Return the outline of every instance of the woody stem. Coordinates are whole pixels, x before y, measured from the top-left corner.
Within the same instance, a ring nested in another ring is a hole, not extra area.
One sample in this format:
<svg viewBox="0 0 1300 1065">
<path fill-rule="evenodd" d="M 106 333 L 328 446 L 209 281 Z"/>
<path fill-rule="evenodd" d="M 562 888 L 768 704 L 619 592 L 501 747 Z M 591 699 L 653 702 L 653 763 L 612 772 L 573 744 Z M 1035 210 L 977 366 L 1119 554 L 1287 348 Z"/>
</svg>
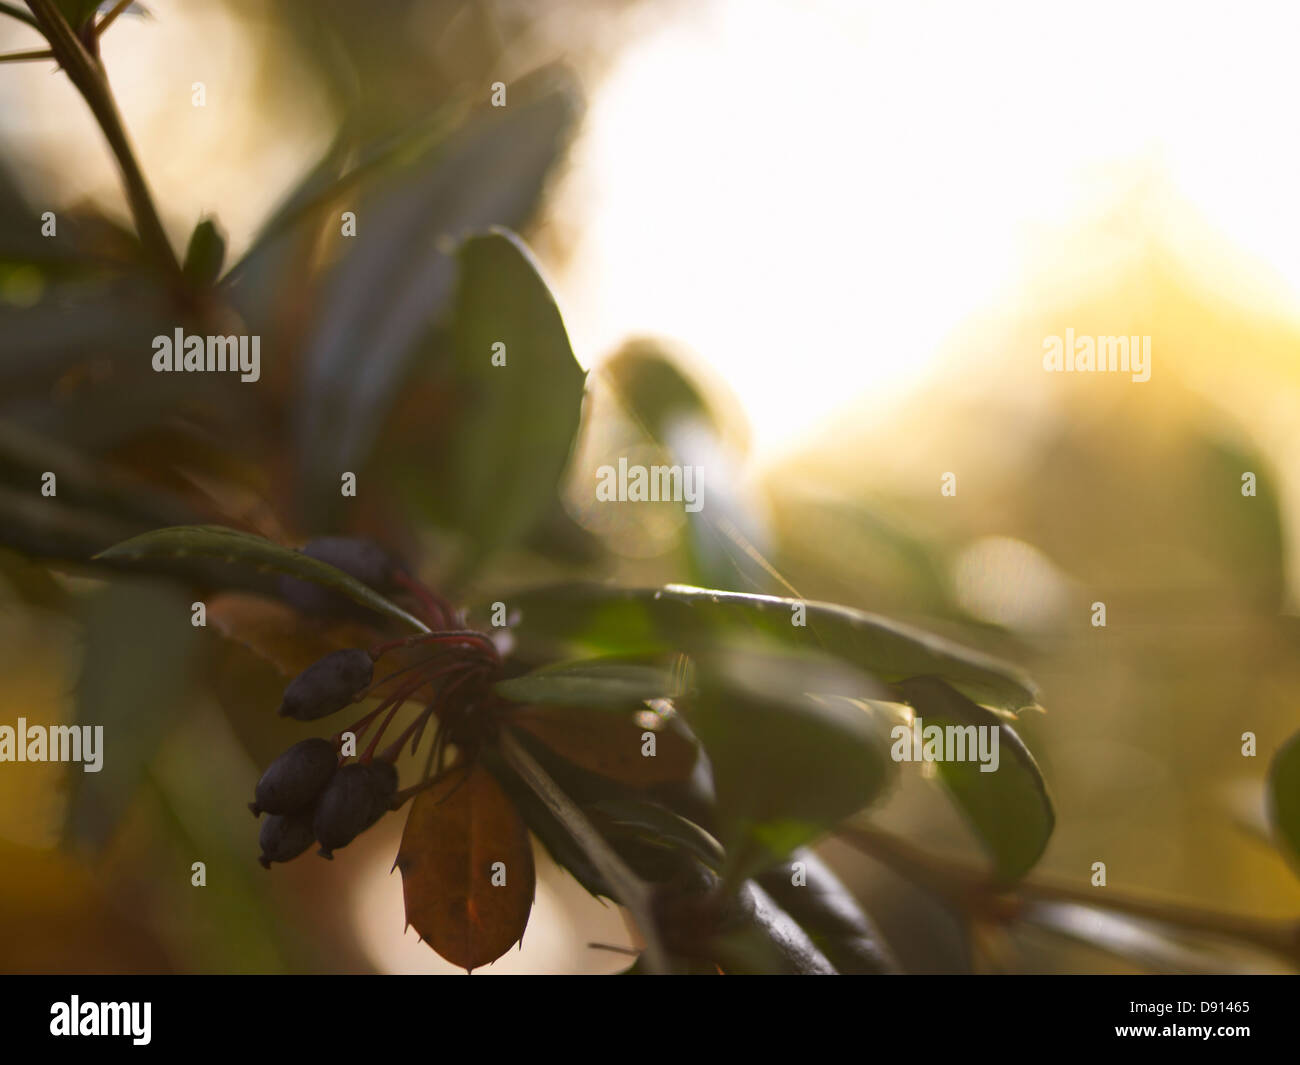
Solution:
<svg viewBox="0 0 1300 1065">
<path fill-rule="evenodd" d="M 28 5 L 54 56 L 89 107 L 118 164 L 128 202 L 142 245 L 164 272 L 173 276 L 180 275 L 181 267 L 168 239 L 145 178 L 133 151 L 103 67 L 87 50 L 53 0 L 27 0 Z"/>
</svg>

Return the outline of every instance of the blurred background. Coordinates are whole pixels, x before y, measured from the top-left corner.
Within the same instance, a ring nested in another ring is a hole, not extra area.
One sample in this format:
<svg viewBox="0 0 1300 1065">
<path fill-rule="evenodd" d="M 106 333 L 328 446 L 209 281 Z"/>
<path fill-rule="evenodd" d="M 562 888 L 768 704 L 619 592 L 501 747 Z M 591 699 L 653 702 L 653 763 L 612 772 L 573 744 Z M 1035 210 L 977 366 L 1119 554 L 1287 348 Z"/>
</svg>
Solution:
<svg viewBox="0 0 1300 1065">
<path fill-rule="evenodd" d="M 835 601 L 915 623 L 1020 663 L 1042 684 L 1045 713 L 1021 716 L 1056 803 L 1058 826 L 1040 870 L 1084 885 L 1098 860 L 1115 889 L 1257 916 L 1295 916 L 1300 884 L 1267 840 L 1262 784 L 1269 756 L 1300 726 L 1300 241 L 1293 49 L 1300 13 L 1289 5 L 882 4 L 841 0 L 526 2 L 150 1 L 147 16 L 121 18 L 103 38 L 102 57 L 175 247 L 204 215 L 218 215 L 234 264 L 301 180 L 347 136 L 368 142 L 485 104 L 492 86 L 564 85 L 559 113 L 545 91 L 519 88 L 518 147 L 449 182 L 447 196 L 498 178 L 504 188 L 489 210 L 523 231 L 552 283 L 589 385 L 584 417 L 553 523 L 473 577 L 466 598 L 561 576 L 608 577 L 630 585 L 677 581 Z M 86 577 L 52 576 L 8 550 L 0 579 L 0 721 L 71 721 L 88 678 L 131 672 L 142 680 L 114 697 L 165 723 L 112 822 L 80 809 L 58 766 L 0 767 L 0 968 L 13 971 L 452 971 L 403 928 L 400 878 L 388 873 L 401 822 L 391 817 L 331 865 L 306 860 L 263 874 L 244 804 L 262 764 L 300 734 L 269 717 L 277 679 L 225 699 L 205 681 L 233 651 L 216 635 L 144 630 L 112 640 L 112 595 L 147 624 L 168 590 L 101 591 Z M 81 99 L 49 63 L 0 66 L 0 178 L 7 203 L 81 220 L 89 246 L 110 255 L 112 226 L 129 224 L 113 163 Z M 970 936 L 895 876 L 833 841 L 821 851 L 857 891 L 908 968 L 1125 971 L 1194 964 L 1135 925 L 1091 929 L 1121 953 L 1077 943 L 1078 915 L 1055 914 L 1050 927 Z M 623 921 L 542 858 L 538 903 L 524 946 L 484 972 L 616 971 L 626 959 L 587 943 L 627 944 Z M 658 456 L 664 450 L 706 469 L 705 510 L 592 505 L 593 470 L 620 455 Z M 8 257 L 0 264 L 4 373 L 40 357 L 42 323 L 76 316 L 75 306 L 49 302 L 63 266 Z M 41 405 L 86 386 L 68 377 L 115 326 L 85 318 L 81 357 L 8 396 L 5 417 L 98 449 L 126 448 L 126 436 Z M 938 853 L 980 861 L 963 824 L 930 781 L 907 775 L 873 820 Z M 1043 371 L 1044 338 L 1074 335 L 1151 337 L 1151 378 Z M 445 463 L 433 442 L 410 448 L 418 388 L 374 432 L 373 455 Z M 396 503 L 410 545 L 442 546 L 437 517 Z M 4 20 L 0 48 L 37 47 L 35 33 Z M 248 271 L 235 299 L 247 317 L 264 286 Z M 308 506 L 278 528 L 310 535 L 321 527 Z M 193 860 L 208 862 L 209 887 L 189 887 Z M 281 329 L 297 304 L 280 293 L 273 318 Z M 1258 756 L 1242 757 L 1244 731 L 1258 735 Z M 1106 603 L 1106 627 L 1092 626 L 1093 602 Z"/>
</svg>

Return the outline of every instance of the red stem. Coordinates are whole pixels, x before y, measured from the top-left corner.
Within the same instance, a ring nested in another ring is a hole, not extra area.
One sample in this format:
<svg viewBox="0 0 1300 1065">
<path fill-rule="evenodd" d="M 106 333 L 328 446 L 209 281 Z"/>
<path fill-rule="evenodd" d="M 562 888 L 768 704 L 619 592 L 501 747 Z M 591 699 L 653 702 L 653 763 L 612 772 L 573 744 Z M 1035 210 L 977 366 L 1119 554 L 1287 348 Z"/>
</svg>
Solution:
<svg viewBox="0 0 1300 1065">
<path fill-rule="evenodd" d="M 377 645 L 369 650 L 372 660 L 376 660 L 389 651 L 400 647 L 409 646 L 424 640 L 427 634 L 420 633 L 415 635 L 389 641 Z"/>
<path fill-rule="evenodd" d="M 437 655 L 432 655 L 428 657 L 394 671 L 378 680 L 373 682 L 356 695 L 356 700 L 359 701 L 368 697 L 380 688 L 386 685 L 391 681 L 413 670 L 421 668 L 436 660 Z"/>
<path fill-rule="evenodd" d="M 389 696 L 372 711 L 363 718 L 362 732 L 356 733 L 359 738 L 378 714 L 391 707 L 387 718 L 358 761 L 368 761 L 391 721 L 404 701 L 428 681 L 421 676 Z"/>
<path fill-rule="evenodd" d="M 426 614 L 426 619 L 436 628 L 445 628 L 456 621 L 457 617 L 453 607 L 447 602 L 409 574 L 399 570 L 393 577 L 395 583 L 411 592 L 421 604 Z"/>
<path fill-rule="evenodd" d="M 408 691 L 404 690 L 400 699 L 393 704 L 380 728 L 376 733 L 358 761 L 363 762 L 368 762 L 372 760 L 375 749 L 408 696 L 414 689 Z"/>
<path fill-rule="evenodd" d="M 411 736 L 418 726 L 422 732 L 423 726 L 434 713 L 435 703 L 430 703 L 403 731 L 396 740 L 379 755 L 380 759 L 391 760 L 396 758 L 406 740 Z"/>
</svg>

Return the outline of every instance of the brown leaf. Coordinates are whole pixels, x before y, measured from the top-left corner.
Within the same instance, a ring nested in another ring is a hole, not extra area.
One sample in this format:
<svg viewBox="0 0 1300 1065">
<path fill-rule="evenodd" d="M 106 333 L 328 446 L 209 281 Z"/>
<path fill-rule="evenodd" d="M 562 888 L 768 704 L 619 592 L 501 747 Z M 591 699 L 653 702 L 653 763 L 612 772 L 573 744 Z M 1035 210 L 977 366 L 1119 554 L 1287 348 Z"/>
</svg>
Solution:
<svg viewBox="0 0 1300 1065">
<path fill-rule="evenodd" d="M 207 617 L 212 626 L 226 637 L 244 645 L 272 664 L 285 676 L 295 676 L 330 652 L 346 648 L 372 645 L 377 640 L 374 631 L 366 626 L 352 622 L 317 623 L 286 604 L 260 596 L 243 593 L 223 593 L 212 598 L 207 605 Z"/>
<path fill-rule="evenodd" d="M 510 721 L 533 735 L 555 753 L 582 769 L 636 787 L 683 781 L 690 777 L 697 755 L 697 748 L 673 729 L 647 730 L 629 716 L 617 715 L 603 709 L 549 705 L 524 707 L 511 716 Z M 655 754 L 650 756 L 643 753 L 646 731 L 655 731 Z"/>
<path fill-rule="evenodd" d="M 490 772 L 478 764 L 467 770 L 453 771 L 414 799 L 403 835 L 396 864 L 402 873 L 407 922 L 442 957 L 469 970 L 494 962 L 522 938 L 534 898 L 535 876 L 531 846 L 525 824 Z M 505 877 L 504 885 L 493 884 L 494 872 Z"/>
</svg>

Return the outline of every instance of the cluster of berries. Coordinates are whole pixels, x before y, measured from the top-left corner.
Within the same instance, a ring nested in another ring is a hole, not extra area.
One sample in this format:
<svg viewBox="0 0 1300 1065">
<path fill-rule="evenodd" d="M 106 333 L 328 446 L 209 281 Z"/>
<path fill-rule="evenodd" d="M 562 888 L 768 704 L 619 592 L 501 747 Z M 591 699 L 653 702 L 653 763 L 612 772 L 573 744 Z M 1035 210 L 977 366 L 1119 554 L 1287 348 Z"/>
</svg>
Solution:
<svg viewBox="0 0 1300 1065">
<path fill-rule="evenodd" d="M 260 831 L 261 864 L 268 869 L 273 862 L 287 862 L 301 854 L 318 841 L 321 856 L 332 859 L 333 851 L 345 846 L 384 816 L 397 792 L 398 774 L 392 763 L 383 760 L 339 766 L 335 745 L 324 738 L 309 738 L 294 744 L 270 765 L 257 784 L 254 801 L 249 807 L 255 815 L 269 814 Z"/>
<path fill-rule="evenodd" d="M 429 785 L 442 771 L 448 743 L 465 738 L 465 723 L 488 683 L 500 671 L 500 660 L 493 642 L 482 633 L 458 628 L 461 619 L 447 604 L 408 575 L 383 549 L 367 541 L 331 536 L 310 542 L 302 552 L 337 567 L 381 592 L 398 590 L 411 593 L 431 632 L 378 645 L 334 651 L 312 664 L 286 687 L 279 714 L 304 722 L 324 718 L 387 688 L 389 692 L 376 707 L 331 740 L 312 738 L 296 743 L 274 761 L 259 781 L 251 808 L 255 815 L 269 814 L 260 833 L 262 866 L 291 860 L 319 841 L 321 856 L 329 858 L 420 788 Z M 420 784 L 399 794 L 395 761 L 407 739 L 414 754 L 431 717 L 438 717 L 437 735 Z M 281 589 L 285 598 L 312 614 L 343 613 L 355 609 L 349 600 L 307 582 L 286 579 Z M 426 704 L 392 744 L 377 752 L 379 742 L 403 705 L 418 695 Z M 385 711 L 376 734 L 356 763 L 341 765 L 339 742 L 345 731 L 358 741 Z M 376 666 L 385 655 L 400 650 L 415 653 L 415 661 L 392 669 L 375 681 Z"/>
</svg>

